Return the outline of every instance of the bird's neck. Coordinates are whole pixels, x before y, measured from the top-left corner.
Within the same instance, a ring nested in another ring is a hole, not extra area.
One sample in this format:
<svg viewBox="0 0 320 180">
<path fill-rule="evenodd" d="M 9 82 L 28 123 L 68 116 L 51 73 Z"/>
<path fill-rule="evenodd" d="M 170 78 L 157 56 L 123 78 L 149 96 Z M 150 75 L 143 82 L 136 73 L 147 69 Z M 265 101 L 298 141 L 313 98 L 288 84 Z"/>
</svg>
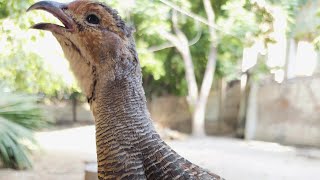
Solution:
<svg viewBox="0 0 320 180">
<path fill-rule="evenodd" d="M 97 90 L 97 96 L 95 101 L 92 105 L 96 123 L 96 135 L 98 163 L 98 174 L 101 179 L 125 177 L 131 179 L 156 179 L 162 176 L 166 176 L 171 177 L 180 175 L 186 173 L 185 166 L 191 166 L 191 163 L 182 158 L 163 142 L 155 131 L 153 126 L 147 109 L 145 97 L 140 78 L 127 78 L 120 80 L 110 81 L 102 88 Z M 162 168 L 165 166 L 175 172 L 172 172 Z"/>
<path fill-rule="evenodd" d="M 145 134 L 147 132 L 141 133 L 141 130 L 147 130 L 154 133 L 154 129 L 147 109 L 146 100 L 140 77 L 130 77 L 126 78 L 109 81 L 105 84 L 98 82 L 96 95 L 94 104 L 93 111 L 95 117 L 97 129 L 99 131 L 104 130 L 104 134 L 109 134 L 114 138 L 123 138 L 125 137 L 127 141 L 135 140 L 134 137 L 138 137 Z"/>
<path fill-rule="evenodd" d="M 99 82 L 97 86 L 95 101 L 93 102 L 92 107 L 96 123 L 96 133 L 97 151 L 99 176 L 109 175 L 111 177 L 118 177 L 124 175 L 129 171 L 136 172 L 142 172 L 137 174 L 133 173 L 130 175 L 135 175 L 137 179 L 145 179 L 143 156 L 144 152 L 148 151 L 146 144 L 151 139 L 160 139 L 156 133 L 153 126 L 146 106 L 146 102 L 143 89 L 142 87 L 141 78 L 135 77 L 130 77 L 119 80 L 115 80 L 103 83 L 104 82 Z M 120 172 L 124 170 L 127 172 Z"/>
</svg>

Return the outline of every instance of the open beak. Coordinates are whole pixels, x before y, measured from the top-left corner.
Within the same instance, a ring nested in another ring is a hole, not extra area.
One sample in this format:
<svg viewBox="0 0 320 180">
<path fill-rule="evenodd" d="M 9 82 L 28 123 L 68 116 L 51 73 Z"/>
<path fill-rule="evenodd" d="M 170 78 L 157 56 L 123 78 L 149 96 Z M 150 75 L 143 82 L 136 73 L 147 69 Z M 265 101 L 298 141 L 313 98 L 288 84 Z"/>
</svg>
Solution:
<svg viewBox="0 0 320 180">
<path fill-rule="evenodd" d="M 65 27 L 59 25 L 48 23 L 41 23 L 33 25 L 31 28 L 35 29 L 46 30 L 57 33 L 61 34 L 67 31 L 72 33 L 75 29 L 75 23 L 71 17 L 69 17 L 64 11 L 69 7 L 65 4 L 51 1 L 41 1 L 34 4 L 30 7 L 28 8 L 27 12 L 33 10 L 44 10 L 50 13 L 59 19 Z"/>
</svg>

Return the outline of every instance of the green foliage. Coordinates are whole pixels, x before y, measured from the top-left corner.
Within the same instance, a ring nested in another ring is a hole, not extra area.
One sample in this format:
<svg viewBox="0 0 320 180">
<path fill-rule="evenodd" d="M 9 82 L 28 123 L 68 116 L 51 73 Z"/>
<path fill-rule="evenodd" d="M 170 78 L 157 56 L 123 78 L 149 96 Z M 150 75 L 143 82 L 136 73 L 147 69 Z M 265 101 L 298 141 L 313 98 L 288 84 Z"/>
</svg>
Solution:
<svg viewBox="0 0 320 180">
<path fill-rule="evenodd" d="M 279 6 L 280 7 L 285 11 L 287 15 L 287 19 L 288 23 L 287 32 L 289 35 L 290 37 L 296 31 L 297 25 L 298 25 L 296 21 L 300 11 L 302 7 L 308 3 L 317 1 L 315 0 L 267 0 L 275 6 Z M 310 23 L 310 19 L 308 22 Z"/>
<path fill-rule="evenodd" d="M 241 39 L 238 39 L 232 36 L 223 36 L 218 46 L 218 50 L 219 54 L 218 55 L 218 59 L 216 67 L 216 72 L 217 78 L 221 78 L 224 77 L 228 80 L 231 81 L 239 77 L 239 73 L 241 72 L 240 66 L 237 65 L 241 62 L 242 56 L 242 51 L 244 47 L 244 45 L 241 41 Z"/>
<path fill-rule="evenodd" d="M 42 14 L 32 14 L 26 17 L 25 13 L 26 9 L 35 1 L 31 0 L 25 1 L 5 0 L 0 2 L 0 12 L 3 12 L 0 16 L 0 52 L 1 50 L 0 59 L 0 87 L 12 91 L 35 94 L 36 93 L 42 93 L 54 97 L 61 94 L 70 93 L 78 87 L 66 83 L 61 75 L 55 74 L 45 62 L 43 57 L 41 57 L 39 52 L 36 52 L 33 47 L 35 43 L 39 43 L 39 40 L 44 37 L 44 32 L 33 31 L 28 28 L 35 23 L 34 20 L 41 21 L 49 20 Z"/>
<path fill-rule="evenodd" d="M 36 143 L 32 135 L 31 131 L 4 118 L 0 117 L 0 158 L 3 162 L 5 167 L 10 168 L 18 169 L 22 169 L 31 168 L 32 164 L 28 156 L 32 148 Z"/>
<path fill-rule="evenodd" d="M 256 4 L 244 1 L 233 0 L 229 0 L 221 7 L 224 13 L 224 14 L 217 19 L 217 23 L 219 28 L 217 32 L 219 37 L 217 62 L 216 73 L 217 78 L 221 78 L 223 77 L 230 81 L 238 78 L 241 71 L 241 67 L 240 65 L 242 58 L 243 49 L 246 47 L 250 47 L 254 42 L 258 40 L 262 40 L 267 43 L 269 38 L 269 36 L 272 31 L 272 25 L 273 19 L 269 12 L 265 9 L 260 7 Z"/>
<path fill-rule="evenodd" d="M 0 19 L 7 18 L 5 17 L 12 16 L 17 16 L 25 11 L 25 10 L 28 6 L 34 2 L 34 0 L 26 0 L 22 1 L 10 0 L 0 0 Z"/>
<path fill-rule="evenodd" d="M 294 24 L 295 18 L 294 18 L 297 14 L 301 7 L 304 5 L 308 2 L 310 2 L 310 0 L 268 0 L 268 1 L 274 5 L 278 5 L 282 7 L 285 11 L 286 9 L 289 18 L 288 20 Z M 315 1 L 313 0 L 311 0 L 311 1 Z"/>
<path fill-rule="evenodd" d="M 313 43 L 316 49 L 319 50 L 320 50 L 320 39 L 319 32 L 315 38 L 314 37 Z M 320 19 L 320 8 L 317 8 L 316 17 L 319 21 Z M 320 24 L 318 24 L 316 30 L 319 31 L 320 31 Z"/>
<path fill-rule="evenodd" d="M 9 55 L 1 54 L 0 57 L 0 68 L 2 69 L 0 72 L 1 86 L 8 88 L 12 91 L 24 92 L 31 93 L 44 93 L 48 95 L 54 95 L 58 91 L 64 90 L 61 77 L 57 76 L 52 76 L 52 74 L 45 66 L 42 59 L 36 54 L 31 52 L 24 52 L 23 49 L 16 45 L 16 49 L 12 49 Z"/>
<path fill-rule="evenodd" d="M 242 58 L 242 52 L 244 47 L 249 46 L 257 39 L 262 39 L 267 41 L 272 30 L 271 24 L 273 20 L 269 12 L 265 9 L 253 4 L 248 5 L 248 2 L 235 0 L 213 0 L 212 2 L 215 11 L 217 24 L 217 42 L 218 48 L 217 67 L 216 74 L 218 78 L 225 77 L 231 81 L 238 77 L 240 70 L 239 62 Z M 145 87 L 147 95 L 155 94 L 158 95 L 165 94 L 186 95 L 187 91 L 184 66 L 183 62 L 178 52 L 174 48 L 158 51 L 153 55 L 140 54 L 140 59 L 143 65 Z M 150 1 L 138 1 L 136 6 L 132 9 L 132 14 L 130 18 L 136 26 L 138 34 L 136 34 L 138 49 L 145 49 L 157 45 L 162 45 L 167 41 L 157 34 L 157 28 L 165 29 L 171 32 L 172 27 L 171 14 L 172 10 L 163 4 L 156 2 L 150 3 Z M 198 22 L 193 19 L 182 14 L 179 14 L 179 22 L 180 28 L 187 36 L 189 40 L 193 39 L 200 31 L 201 37 L 190 49 L 194 63 L 197 82 L 201 84 L 206 66 L 210 43 L 209 30 L 207 26 Z M 202 0 L 190 1 L 178 1 L 174 2 L 183 8 L 205 18 L 206 14 L 204 10 Z M 144 61 L 153 62 L 153 66 L 147 65 Z"/>
<path fill-rule="evenodd" d="M 0 103 L 0 116 L 4 118 L 22 126 L 29 129 L 35 130 L 40 129 L 46 127 L 48 122 L 44 118 L 43 112 L 39 107 L 36 102 L 39 101 L 39 98 L 33 96 L 19 95 L 10 95 L 6 93 L 2 93 L 3 98 L 2 96 Z"/>
<path fill-rule="evenodd" d="M 5 167 L 17 169 L 22 169 L 31 168 L 32 164 L 29 158 L 29 155 L 32 150 L 38 146 L 34 138 L 31 130 L 42 128 L 47 126 L 48 122 L 44 119 L 44 115 L 42 111 L 37 104 L 38 98 L 29 96 L 21 95 L 15 95 L 4 93 L 2 93 L 0 103 L 0 159 L 4 164 Z"/>
</svg>

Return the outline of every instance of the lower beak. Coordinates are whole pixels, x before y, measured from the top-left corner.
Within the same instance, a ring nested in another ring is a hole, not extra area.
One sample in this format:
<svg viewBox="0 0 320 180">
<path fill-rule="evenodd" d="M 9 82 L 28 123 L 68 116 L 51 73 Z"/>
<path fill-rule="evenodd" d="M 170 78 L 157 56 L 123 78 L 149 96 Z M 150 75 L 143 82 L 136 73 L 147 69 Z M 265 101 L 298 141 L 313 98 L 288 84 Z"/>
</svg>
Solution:
<svg viewBox="0 0 320 180">
<path fill-rule="evenodd" d="M 29 7 L 27 11 L 36 10 L 42 10 L 46 11 L 50 13 L 56 17 L 62 22 L 65 27 L 59 25 L 48 23 L 41 23 L 33 25 L 31 28 L 35 29 L 46 30 L 57 33 L 62 34 L 62 33 L 67 31 L 72 32 L 75 30 L 75 23 L 71 17 L 69 17 L 64 11 L 69 8 L 66 4 L 50 1 L 41 1 L 34 4 L 30 7 Z"/>
</svg>

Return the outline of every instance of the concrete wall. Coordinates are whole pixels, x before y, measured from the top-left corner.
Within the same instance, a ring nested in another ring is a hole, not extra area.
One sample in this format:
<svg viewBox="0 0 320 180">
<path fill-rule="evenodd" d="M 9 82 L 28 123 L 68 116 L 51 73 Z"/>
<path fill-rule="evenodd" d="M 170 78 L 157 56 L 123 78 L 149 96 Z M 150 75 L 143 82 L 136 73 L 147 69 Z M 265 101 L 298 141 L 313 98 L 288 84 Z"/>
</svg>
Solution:
<svg viewBox="0 0 320 180">
<path fill-rule="evenodd" d="M 206 118 L 206 130 L 207 134 L 212 135 L 231 135 L 235 133 L 239 111 L 240 103 L 240 85 L 238 81 L 229 85 L 222 94 L 220 92 L 212 91 L 209 97 L 207 105 Z M 221 101 L 219 100 L 220 96 L 218 94 L 224 96 Z M 220 106 L 219 103 L 223 103 Z"/>
<path fill-rule="evenodd" d="M 73 123 L 72 103 L 68 101 L 64 102 L 61 102 L 57 104 L 43 105 L 43 107 L 48 113 L 52 118 L 54 122 L 58 124 Z M 77 122 L 88 123 L 93 123 L 94 119 L 89 106 L 86 102 L 85 104 L 78 104 L 76 110 L 76 111 L 77 117 L 76 115 Z"/>
<path fill-rule="evenodd" d="M 320 86 L 320 77 L 308 77 L 306 78 L 298 78 L 280 84 L 273 82 L 268 82 L 258 85 L 256 85 L 252 88 L 250 96 L 246 128 L 246 139 L 252 139 L 276 142 L 293 145 L 303 145 L 320 147 L 320 92 L 319 94 Z"/>
<path fill-rule="evenodd" d="M 152 101 L 148 101 L 148 108 L 150 112 L 152 119 L 156 122 L 165 127 L 168 127 L 172 129 L 182 131 L 180 132 L 190 133 L 191 131 L 191 115 L 188 110 L 188 107 L 186 99 L 182 97 L 169 96 L 165 96 L 163 97 L 159 97 L 155 98 L 154 97 Z"/>
<path fill-rule="evenodd" d="M 217 92 L 213 91 L 210 94 L 207 105 L 206 118 L 206 130 L 207 134 L 230 134 L 234 133 L 236 126 L 237 118 L 239 109 L 240 97 L 240 88 L 239 83 L 233 86 L 226 89 L 224 101 L 221 111 L 219 109 L 219 97 Z M 169 128 L 183 132 L 187 133 L 191 133 L 191 121 L 192 117 L 188 109 L 187 101 L 185 97 L 166 96 L 155 98 L 148 103 L 149 109 L 153 120 L 162 125 Z M 219 111 L 221 113 L 219 116 Z"/>
</svg>

